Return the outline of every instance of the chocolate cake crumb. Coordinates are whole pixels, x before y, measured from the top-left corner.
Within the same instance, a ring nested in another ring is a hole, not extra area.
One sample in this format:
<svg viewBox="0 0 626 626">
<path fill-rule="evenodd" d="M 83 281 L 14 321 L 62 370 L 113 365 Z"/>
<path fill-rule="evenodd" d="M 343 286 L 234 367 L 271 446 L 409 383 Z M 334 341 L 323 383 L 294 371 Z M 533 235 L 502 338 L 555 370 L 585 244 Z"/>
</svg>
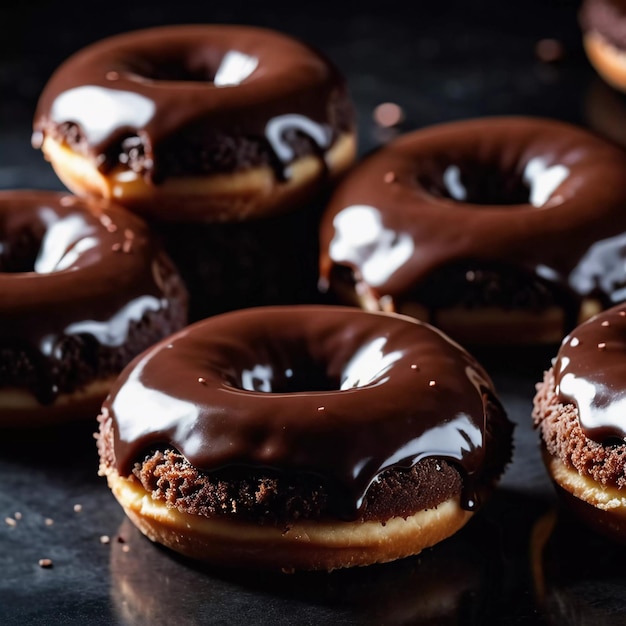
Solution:
<svg viewBox="0 0 626 626">
<path fill-rule="evenodd" d="M 39 559 L 38 563 L 41 568 L 52 568 L 53 566 L 53 562 L 51 559 L 47 558 L 41 558 L 43 559 Z"/>
<path fill-rule="evenodd" d="M 615 443 L 607 445 L 589 439 L 580 426 L 577 407 L 573 404 L 560 402 L 556 392 L 553 370 L 551 369 L 545 373 L 543 382 L 537 385 L 537 393 L 534 400 L 533 418 L 536 429 L 538 428 L 545 446 L 549 454 L 558 458 L 567 466 L 605 486 L 626 488 L 626 444 Z"/>
</svg>

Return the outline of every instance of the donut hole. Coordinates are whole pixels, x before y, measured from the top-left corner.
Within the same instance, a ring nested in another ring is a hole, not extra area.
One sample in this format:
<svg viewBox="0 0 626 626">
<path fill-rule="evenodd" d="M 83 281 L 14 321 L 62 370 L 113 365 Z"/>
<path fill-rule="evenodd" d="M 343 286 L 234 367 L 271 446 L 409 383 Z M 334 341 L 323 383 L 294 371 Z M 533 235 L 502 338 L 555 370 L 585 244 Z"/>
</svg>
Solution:
<svg viewBox="0 0 626 626">
<path fill-rule="evenodd" d="M 244 390 L 250 391 L 282 394 L 289 393 L 324 391 L 334 391 L 339 389 L 339 380 L 329 374 L 322 364 L 311 361 L 301 361 L 286 367 L 258 364 L 250 368 L 241 369 L 238 387 Z"/>
<path fill-rule="evenodd" d="M 229 382 L 237 388 L 249 391 L 273 393 L 288 393 L 344 391 L 382 382 L 393 364 L 402 357 L 402 352 L 386 350 L 386 337 L 375 337 L 366 342 L 353 354 L 337 357 L 331 354 L 325 355 L 323 350 L 307 350 L 306 346 L 289 346 L 281 353 L 276 352 L 259 363 L 251 365 L 241 364 L 235 377 Z"/>
<path fill-rule="evenodd" d="M 216 48 L 206 47 L 187 50 L 168 50 L 160 56 L 144 56 L 140 59 L 136 59 L 130 68 L 129 77 L 141 81 L 192 82 L 207 83 L 217 87 L 237 85 L 249 78 L 258 65 L 258 58 L 235 50 L 222 51 Z M 113 73 L 112 78 L 117 78 L 117 74 Z"/>
<path fill-rule="evenodd" d="M 36 224 L 31 227 L 24 227 L 13 233 L 0 232 L 0 272 L 5 273 L 19 273 L 34 272 L 36 263 L 40 250 L 45 230 L 42 224 Z"/>
<path fill-rule="evenodd" d="M 499 205 L 532 205 L 538 207 L 544 205 L 553 195 L 569 174 L 568 168 L 560 164 L 548 164 L 542 157 L 534 157 L 524 164 L 514 163 L 509 168 L 500 163 L 475 160 L 458 160 L 454 162 L 442 162 L 423 167 L 417 179 L 419 185 L 432 196 L 461 203 L 488 206 Z"/>
<path fill-rule="evenodd" d="M 86 217 L 81 214 L 68 212 L 68 215 L 60 215 L 51 209 L 42 209 L 40 213 L 33 214 L 25 210 L 15 217 L 7 217 L 0 225 L 0 273 L 28 273 L 47 274 L 72 268 L 85 253 L 96 246 L 95 228 Z"/>
</svg>

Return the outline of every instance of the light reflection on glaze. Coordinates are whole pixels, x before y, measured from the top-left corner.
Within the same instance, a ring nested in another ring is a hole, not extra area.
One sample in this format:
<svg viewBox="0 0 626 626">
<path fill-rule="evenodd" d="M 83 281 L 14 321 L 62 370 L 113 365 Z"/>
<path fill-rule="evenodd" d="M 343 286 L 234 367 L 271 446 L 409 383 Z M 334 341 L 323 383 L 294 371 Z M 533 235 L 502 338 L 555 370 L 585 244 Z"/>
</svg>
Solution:
<svg viewBox="0 0 626 626">
<path fill-rule="evenodd" d="M 562 164 L 548 165 L 546 157 L 534 157 L 528 161 L 524 169 L 523 180 L 529 185 L 529 203 L 536 207 L 542 207 L 551 197 L 557 189 L 568 177 L 570 173 L 569 168 Z"/>
<path fill-rule="evenodd" d="M 48 226 L 34 265 L 34 271 L 42 275 L 67 269 L 76 264 L 83 253 L 98 246 L 100 242 L 97 236 L 97 228 L 96 224 L 88 222 L 82 214 L 71 215 L 58 219 L 58 216 L 51 215 L 52 211 L 48 209 L 40 213 L 41 220 Z"/>
<path fill-rule="evenodd" d="M 359 349 L 346 365 L 342 372 L 340 390 L 344 390 L 362 387 L 373 384 L 381 384 L 387 381 L 386 377 L 396 362 L 404 357 L 403 351 L 397 350 L 389 352 L 385 350 L 386 337 L 378 337 Z"/>
<path fill-rule="evenodd" d="M 369 284 L 376 287 L 384 284 L 414 254 L 414 243 L 409 233 L 398 233 L 384 227 L 380 211 L 373 207 L 365 205 L 348 206 L 336 215 L 333 221 L 335 235 L 330 243 L 329 254 L 335 263 L 348 263 L 360 268 L 361 277 Z"/>
<path fill-rule="evenodd" d="M 345 517 L 354 517 L 369 486 L 386 467 L 410 467 L 417 457 L 439 456 L 454 461 L 464 471 L 467 500 L 475 501 L 474 482 L 480 480 L 484 459 L 485 419 L 505 419 L 503 415 L 486 415 L 485 401 L 492 388 L 484 371 L 468 354 L 431 328 L 407 318 L 373 314 L 347 308 L 298 306 L 250 309 L 210 318 L 194 325 L 154 347 L 134 369 L 130 368 L 121 375 L 103 409 L 113 421 L 115 459 L 119 475 L 128 475 L 135 461 L 154 445 L 170 445 L 182 453 L 193 466 L 209 471 L 231 465 L 260 466 L 277 469 L 312 471 L 335 483 L 347 499 Z M 302 380 L 314 369 L 329 380 L 326 391 L 298 390 L 271 392 L 277 372 Z"/>
<path fill-rule="evenodd" d="M 139 128 L 147 124 L 153 117 L 155 110 L 155 104 L 151 99 L 136 93 L 92 85 L 88 85 L 70 89 L 60 94 L 53 102 L 50 113 L 50 118 L 54 123 L 59 124 L 70 121 L 80 126 L 89 142 L 96 144 L 103 142 L 108 136 L 127 127 Z"/>
<path fill-rule="evenodd" d="M 626 307 L 620 305 L 602 313 L 576 328 L 563 342 L 554 365 L 556 392 L 561 402 L 572 403 L 577 407 L 580 425 L 587 437 L 601 443 L 614 439 L 626 439 Z"/>
<path fill-rule="evenodd" d="M 461 172 L 459 167 L 455 165 L 450 165 L 444 170 L 443 177 L 443 183 L 446 190 L 450 197 L 458 201 L 465 201 L 467 198 L 467 191 L 463 184 L 461 177 Z"/>
<path fill-rule="evenodd" d="M 271 366 L 257 365 L 256 365 L 251 369 L 242 369 L 241 376 L 241 384 L 243 389 L 249 391 L 253 391 L 269 393 L 272 392 L 272 380 L 274 376 L 274 372 Z"/>
<path fill-rule="evenodd" d="M 253 56 L 236 51 L 228 51 L 224 56 L 214 77 L 213 84 L 217 87 L 232 86 L 240 84 L 251 76 L 258 66 L 260 60 Z"/>
<path fill-rule="evenodd" d="M 423 459 L 429 457 L 435 457 L 451 459 L 461 461 L 466 455 L 471 454 L 483 445 L 483 431 L 468 415 L 460 414 L 447 422 L 431 429 L 402 446 L 396 453 L 389 457 L 379 469 L 379 473 L 394 465 L 411 466 Z"/>
<path fill-rule="evenodd" d="M 66 327 L 64 331 L 64 335 L 86 334 L 95 337 L 100 344 L 112 347 L 119 347 L 126 341 L 131 323 L 140 321 L 146 313 L 159 311 L 167 307 L 167 300 L 147 295 L 133 299 L 124 306 L 106 321 L 86 320 L 75 322 Z"/>
<path fill-rule="evenodd" d="M 194 404 L 159 391 L 147 388 L 142 381 L 143 368 L 150 357 L 150 353 L 141 359 L 130 374 L 123 388 L 118 393 L 112 405 L 112 410 L 116 411 L 116 406 L 130 406 L 141 407 L 141 411 L 150 416 L 149 429 L 171 430 L 176 438 L 186 439 L 188 447 L 195 454 L 200 449 L 197 440 L 194 436 L 188 437 L 196 425 L 200 412 L 200 408 Z M 139 419 L 126 421 L 119 423 L 119 437 L 124 440 L 131 440 L 145 435 L 147 423 Z"/>
<path fill-rule="evenodd" d="M 610 299 L 614 304 L 626 299 L 626 232 L 618 235 L 593 243 L 570 275 L 569 280 L 570 284 L 575 291 L 582 294 L 590 294 L 599 287 L 603 292 L 609 294 Z"/>
<path fill-rule="evenodd" d="M 332 132 L 329 126 L 325 125 L 321 125 L 303 115 L 295 114 L 288 114 L 275 117 L 268 121 L 265 130 L 265 135 L 273 150 L 277 157 L 284 163 L 289 163 L 295 159 L 295 153 L 293 149 L 285 139 L 284 135 L 289 130 L 299 131 L 314 140 L 317 146 L 321 150 L 325 150 L 330 147 Z"/>
</svg>

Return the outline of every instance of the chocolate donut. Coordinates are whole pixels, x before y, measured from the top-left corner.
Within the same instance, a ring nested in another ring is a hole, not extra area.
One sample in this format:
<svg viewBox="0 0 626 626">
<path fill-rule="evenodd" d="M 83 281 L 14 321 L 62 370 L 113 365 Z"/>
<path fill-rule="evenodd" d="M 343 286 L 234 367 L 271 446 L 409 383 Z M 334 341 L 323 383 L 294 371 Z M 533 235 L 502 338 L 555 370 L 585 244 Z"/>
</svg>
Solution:
<svg viewBox="0 0 626 626">
<path fill-rule="evenodd" d="M 485 372 L 468 353 L 431 327 L 410 318 L 340 307 L 303 306 L 299 307 L 262 307 L 221 315 L 194 324 L 145 352 L 125 370 L 103 406 L 99 439 L 102 473 L 129 517 L 147 537 L 194 558 L 227 565 L 281 569 L 331 569 L 388 561 L 413 554 L 446 538 L 462 527 L 491 491 L 511 456 L 511 427 Z"/>
<path fill-rule="evenodd" d="M 584 0 L 579 13 L 580 24 L 583 31 L 583 42 L 589 61 L 603 79 L 608 83 L 619 90 L 626 91 L 626 2 L 622 0 Z"/>
<path fill-rule="evenodd" d="M 552 368 L 547 371 L 535 397 L 533 416 L 541 437 L 545 464 L 559 492 L 568 506 L 587 523 L 615 539 L 626 543 L 626 430 L 623 417 L 626 373 L 626 305 L 618 305 L 583 323 L 564 339 Z"/>
<path fill-rule="evenodd" d="M 174 221 L 232 221 L 268 215 L 300 202 L 319 190 L 320 183 L 344 170 L 355 157 L 355 137 L 351 106 L 342 77 L 326 59 L 296 40 L 275 32 L 254 27 L 221 25 L 190 25 L 155 28 L 115 36 L 91 45 L 71 57 L 53 75 L 41 95 L 34 121 L 33 144 L 40 146 L 62 180 L 73 192 L 111 198 L 147 216 Z"/>
<path fill-rule="evenodd" d="M 181 281 L 170 262 L 154 241 L 142 220 L 118 206 L 102 201 L 87 201 L 62 193 L 27 191 L 1 191 L 0 199 L 0 427 L 17 427 L 95 416 L 113 380 L 130 360 L 158 340 L 184 326 L 186 313 L 186 293 Z"/>
<path fill-rule="evenodd" d="M 625 298 L 626 274 L 620 252 L 626 240 L 626 157 L 621 150 L 581 129 L 559 122 L 539 119 L 508 117 L 448 123 L 407 134 L 370 156 L 351 173 L 335 192 L 322 219 L 320 269 L 322 286 L 329 285 L 345 301 L 371 309 L 395 310 L 430 321 L 457 339 L 469 343 L 556 343 L 580 321 Z"/>
</svg>

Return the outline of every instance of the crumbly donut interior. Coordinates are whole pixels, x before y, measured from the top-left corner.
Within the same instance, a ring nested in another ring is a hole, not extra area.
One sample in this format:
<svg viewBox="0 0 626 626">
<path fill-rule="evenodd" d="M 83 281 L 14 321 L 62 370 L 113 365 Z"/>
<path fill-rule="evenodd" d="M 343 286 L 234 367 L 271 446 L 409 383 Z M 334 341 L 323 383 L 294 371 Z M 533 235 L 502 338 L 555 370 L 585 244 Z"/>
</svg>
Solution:
<svg viewBox="0 0 626 626">
<path fill-rule="evenodd" d="M 545 373 L 543 382 L 538 384 L 537 391 L 534 401 L 533 418 L 549 455 L 555 457 L 567 468 L 596 485 L 598 490 L 622 489 L 626 487 L 626 444 L 605 445 L 587 438 L 578 421 L 578 410 L 574 404 L 561 404 L 556 393 L 553 370 L 551 369 Z M 581 486 L 576 490 L 582 493 L 587 489 Z"/>
</svg>

